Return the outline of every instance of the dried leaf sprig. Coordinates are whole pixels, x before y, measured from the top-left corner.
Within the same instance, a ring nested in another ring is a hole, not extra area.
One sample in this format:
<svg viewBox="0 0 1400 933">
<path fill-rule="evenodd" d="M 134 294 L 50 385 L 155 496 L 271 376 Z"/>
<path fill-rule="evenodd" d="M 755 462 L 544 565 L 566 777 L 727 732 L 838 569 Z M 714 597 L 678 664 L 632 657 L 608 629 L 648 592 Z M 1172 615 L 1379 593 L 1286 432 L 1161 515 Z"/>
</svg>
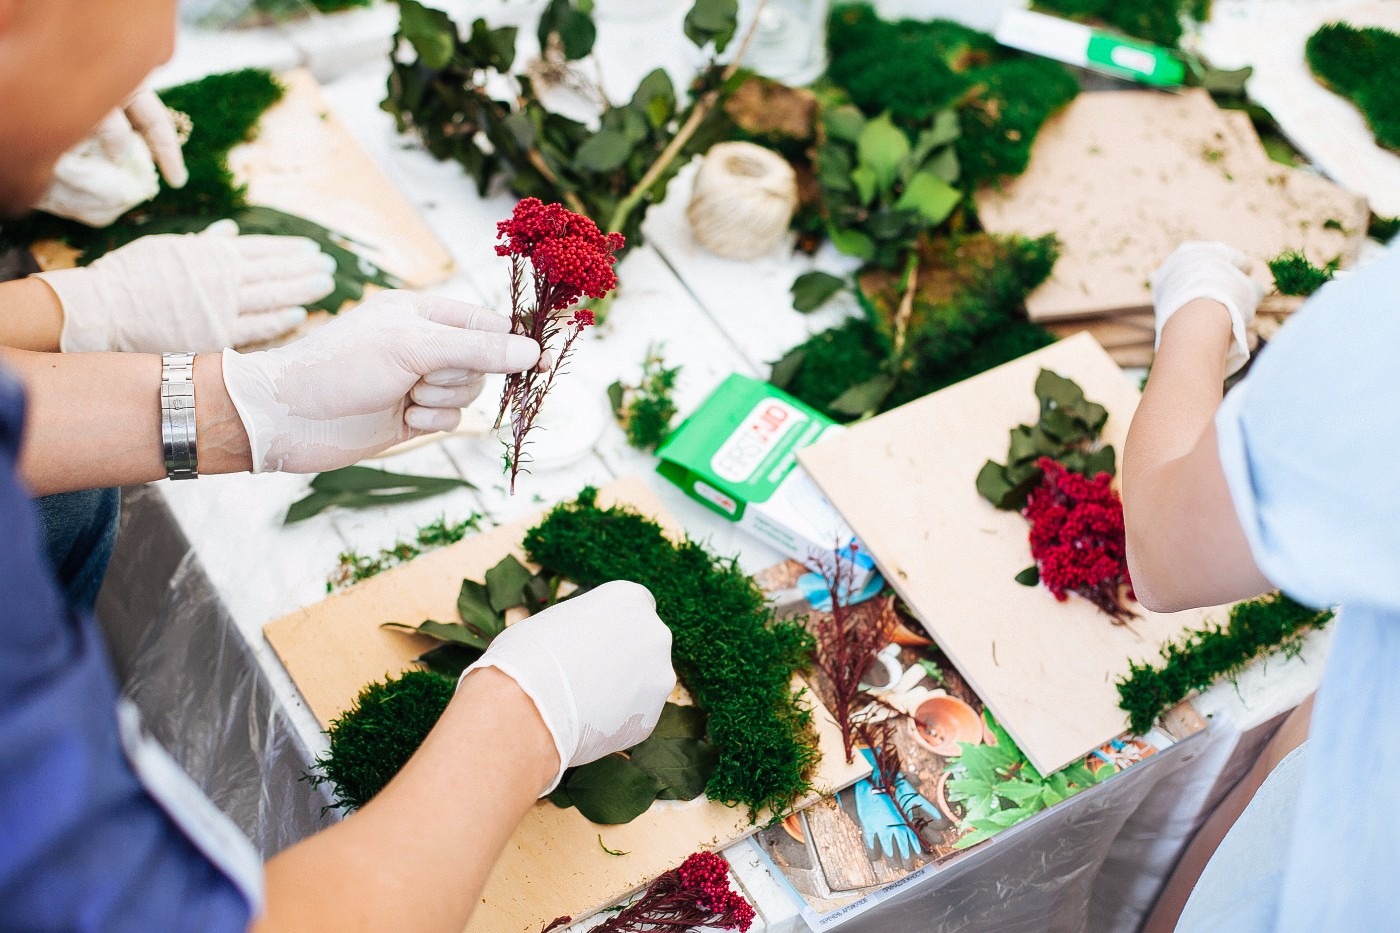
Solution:
<svg viewBox="0 0 1400 933">
<path fill-rule="evenodd" d="M 874 662 L 877 654 L 889 641 L 895 622 L 892 597 L 876 598 L 852 605 L 849 600 L 853 590 L 854 567 L 837 549 L 830 562 L 822 560 L 818 569 L 832 598 L 831 612 L 818 615 L 811 627 L 815 640 L 814 658 L 816 666 L 831 684 L 830 712 L 840 728 L 847 763 L 853 762 L 854 750 L 853 717 L 870 699 L 860 685 L 862 677 Z"/>
<path fill-rule="evenodd" d="M 701 928 L 748 931 L 755 917 L 754 909 L 745 898 L 730 887 L 728 879 L 729 867 L 722 857 L 711 852 L 698 852 L 691 855 L 679 866 L 660 875 L 636 901 L 593 929 L 595 933 L 649 933 L 654 930 L 681 933 Z M 569 924 L 572 918 L 560 917 L 544 928 L 543 933 L 549 933 Z"/>
<path fill-rule="evenodd" d="M 522 463 L 527 459 L 526 440 L 544 402 L 583 330 L 595 322 L 590 309 L 573 307 L 585 296 L 600 300 L 616 287 L 615 255 L 625 244 L 621 233 L 603 234 L 593 221 L 558 204 L 545 204 L 536 198 L 525 198 L 517 204 L 510 219 L 498 223 L 497 255 L 511 259 L 511 333 L 528 337 L 540 345 L 543 366 L 507 376 L 495 425 L 499 430 L 510 414 L 506 458 L 512 495 Z M 527 269 L 531 282 L 527 291 Z"/>
</svg>

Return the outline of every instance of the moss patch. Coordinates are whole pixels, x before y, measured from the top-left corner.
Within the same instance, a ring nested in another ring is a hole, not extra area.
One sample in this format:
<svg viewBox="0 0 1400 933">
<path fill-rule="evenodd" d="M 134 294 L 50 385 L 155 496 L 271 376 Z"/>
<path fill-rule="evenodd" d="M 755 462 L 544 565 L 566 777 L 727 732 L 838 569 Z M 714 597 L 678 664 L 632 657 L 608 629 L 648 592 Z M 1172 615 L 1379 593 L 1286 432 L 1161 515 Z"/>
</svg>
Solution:
<svg viewBox="0 0 1400 933">
<path fill-rule="evenodd" d="M 709 716 L 709 738 L 719 751 L 719 763 L 705 790 L 711 800 L 747 806 L 752 816 L 767 808 L 780 812 L 810 788 L 810 776 L 819 758 L 810 716 L 790 687 L 793 674 L 807 664 L 813 642 L 801 624 L 776 620 L 761 589 L 731 560 L 717 558 L 693 540 L 672 543 L 658 524 L 626 508 L 599 508 L 595 490 L 586 489 L 575 502 L 558 505 L 523 541 L 530 559 L 586 587 L 628 579 L 648 587 L 655 597 L 658 614 L 673 632 L 672 657 L 678 676 Z"/>
<path fill-rule="evenodd" d="M 1282 295 L 1308 297 L 1332 279 L 1335 269 L 1333 265 L 1322 267 L 1315 266 L 1300 252 L 1287 252 L 1269 261 L 1268 266 L 1274 278 L 1276 290 Z"/>
<path fill-rule="evenodd" d="M 308 777 L 312 784 L 318 785 L 328 782 L 332 783 L 333 805 L 350 810 L 358 809 L 379 793 L 399 771 L 421 744 L 445 710 L 455 691 L 455 682 L 451 679 L 428 671 L 416 671 L 365 686 L 350 709 L 332 722 L 327 732 L 330 739 L 330 751 L 314 763 L 318 771 Z"/>
<path fill-rule="evenodd" d="M 1363 114 L 1375 135 L 1378 145 L 1400 152 L 1400 34 L 1376 27 L 1359 28 L 1343 23 L 1333 23 L 1324 26 L 1310 37 L 1306 46 L 1306 60 L 1315 77 L 1328 88 L 1352 101 Z"/>
<path fill-rule="evenodd" d="M 1177 47 L 1183 35 L 1183 18 L 1204 21 L 1209 15 L 1209 0 L 1036 0 L 1034 7 L 1042 11 L 1085 22 L 1104 25 L 1131 36 L 1168 47 Z"/>
</svg>

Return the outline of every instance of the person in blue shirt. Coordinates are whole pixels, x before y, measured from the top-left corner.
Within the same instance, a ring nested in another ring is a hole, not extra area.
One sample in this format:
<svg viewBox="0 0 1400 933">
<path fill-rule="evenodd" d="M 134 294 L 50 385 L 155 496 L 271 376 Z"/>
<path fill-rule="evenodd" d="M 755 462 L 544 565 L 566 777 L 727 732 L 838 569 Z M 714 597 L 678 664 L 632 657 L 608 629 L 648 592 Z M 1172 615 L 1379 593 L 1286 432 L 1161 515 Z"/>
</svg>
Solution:
<svg viewBox="0 0 1400 933">
<path fill-rule="evenodd" d="M 1182 931 L 1400 930 L 1400 811 L 1390 785 L 1400 759 L 1394 731 L 1400 712 L 1400 502 L 1393 479 L 1400 450 L 1400 369 L 1392 356 L 1400 345 L 1400 244 L 1316 292 L 1259 355 L 1249 373 L 1222 400 L 1222 385 L 1249 357 L 1245 336 L 1260 296 L 1243 255 L 1220 243 L 1188 243 L 1170 257 L 1154 279 L 1159 351 L 1124 451 L 1123 490 L 1130 571 L 1141 604 L 1158 612 L 1221 604 L 1278 589 L 1311 606 L 1339 606 L 1335 635 L 1302 746 L 1282 757 L 1205 867 L 1175 928 Z"/>
<path fill-rule="evenodd" d="M 467 923 L 493 864 L 525 812 L 558 783 L 564 769 L 633 745 L 650 733 L 674 684 L 669 635 L 644 587 L 613 582 L 510 627 L 463 676 L 445 713 L 399 776 L 355 815 L 260 864 L 250 845 L 143 731 L 134 707 L 122 699 L 98 625 L 87 611 L 61 597 L 41 542 L 33 496 L 215 472 L 316 472 L 346 465 L 417 433 L 450 428 L 480 391 L 483 372 L 514 372 L 537 364 L 539 346 L 506 333 L 504 318 L 458 301 L 387 291 L 283 348 L 255 353 L 193 353 L 169 362 L 149 352 L 104 353 L 0 352 L 0 931 L 170 931 L 461 930 Z M 172 48 L 177 0 L 0 0 L 0 218 L 20 213 L 48 188 L 56 161 L 126 99 Z M 184 421 L 188 434 L 164 450 L 162 421 Z M 180 405 L 162 408 L 162 386 L 178 379 Z M 1 295 L 0 315 L 14 310 Z"/>
</svg>

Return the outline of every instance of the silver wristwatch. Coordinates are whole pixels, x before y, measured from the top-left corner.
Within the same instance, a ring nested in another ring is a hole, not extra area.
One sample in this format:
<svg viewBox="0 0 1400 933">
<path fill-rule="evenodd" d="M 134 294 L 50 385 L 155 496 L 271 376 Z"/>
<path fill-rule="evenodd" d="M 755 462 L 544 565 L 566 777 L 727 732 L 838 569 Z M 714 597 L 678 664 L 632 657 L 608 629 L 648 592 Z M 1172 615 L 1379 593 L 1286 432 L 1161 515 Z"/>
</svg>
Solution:
<svg viewBox="0 0 1400 933">
<path fill-rule="evenodd" d="M 162 447 L 168 477 L 173 480 L 198 478 L 195 397 L 193 380 L 194 352 L 179 352 L 162 354 L 161 414 L 162 418 Z"/>
</svg>

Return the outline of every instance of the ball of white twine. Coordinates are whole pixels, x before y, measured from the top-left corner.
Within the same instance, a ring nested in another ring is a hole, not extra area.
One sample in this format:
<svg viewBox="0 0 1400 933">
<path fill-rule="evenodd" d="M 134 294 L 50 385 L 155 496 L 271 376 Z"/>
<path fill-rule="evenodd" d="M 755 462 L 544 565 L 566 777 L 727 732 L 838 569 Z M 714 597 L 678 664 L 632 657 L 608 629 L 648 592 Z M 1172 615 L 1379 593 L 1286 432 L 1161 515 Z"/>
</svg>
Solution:
<svg viewBox="0 0 1400 933">
<path fill-rule="evenodd" d="M 714 145 L 705 157 L 697 175 L 687 214 L 695 238 L 706 249 L 726 258 L 750 259 L 763 255 L 773 248 L 787 231 L 798 201 L 795 172 L 785 159 L 773 151 L 748 142 L 727 142 Z"/>
</svg>

